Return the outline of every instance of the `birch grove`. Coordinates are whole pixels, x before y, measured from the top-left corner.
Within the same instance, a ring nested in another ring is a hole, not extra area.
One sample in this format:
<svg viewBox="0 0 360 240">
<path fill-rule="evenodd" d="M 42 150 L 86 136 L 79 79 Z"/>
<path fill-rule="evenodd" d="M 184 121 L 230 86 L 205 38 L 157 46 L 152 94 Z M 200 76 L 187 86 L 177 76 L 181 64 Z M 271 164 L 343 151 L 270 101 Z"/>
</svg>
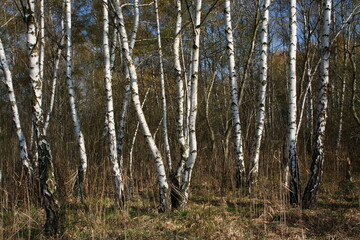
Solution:
<svg viewBox="0 0 360 240">
<path fill-rule="evenodd" d="M 59 238 L 71 239 L 154 238 L 207 238 L 215 236 L 226 239 L 261 238 L 280 238 L 286 235 L 290 239 L 330 236 L 345 239 L 356 237 L 356 209 L 359 175 L 358 163 L 360 135 L 360 102 L 358 85 L 360 4 L 355 0 L 323 1 L 304 0 L 206 1 L 199 0 L 147 1 L 132 0 L 72 1 L 17 0 L 0 2 L 0 201 L 1 205 L 0 238 L 8 239 Z M 331 229 L 308 228 L 315 220 L 322 226 L 340 219 L 342 223 Z M 278 222 L 285 228 L 278 232 Z M 199 228 L 193 221 L 205 226 Z M 311 212 L 302 210 L 314 207 Z"/>
</svg>

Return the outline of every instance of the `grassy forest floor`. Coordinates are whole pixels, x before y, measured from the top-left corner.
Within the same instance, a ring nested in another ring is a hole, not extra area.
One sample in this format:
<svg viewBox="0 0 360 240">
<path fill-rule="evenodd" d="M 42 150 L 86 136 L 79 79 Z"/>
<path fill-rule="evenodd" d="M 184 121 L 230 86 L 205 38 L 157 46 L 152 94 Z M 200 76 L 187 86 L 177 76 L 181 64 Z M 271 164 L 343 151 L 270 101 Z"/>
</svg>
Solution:
<svg viewBox="0 0 360 240">
<path fill-rule="evenodd" d="M 270 187 L 266 190 L 266 186 L 261 192 L 269 192 L 267 196 L 263 194 L 260 198 L 238 197 L 239 193 L 229 191 L 225 193 L 208 186 L 197 186 L 192 189 L 191 199 L 185 211 L 176 211 L 159 215 L 156 208 L 157 202 L 156 193 L 147 191 L 137 192 L 133 201 L 128 201 L 125 210 L 121 211 L 114 206 L 111 198 L 105 197 L 85 200 L 84 204 L 73 201 L 68 201 L 61 206 L 64 214 L 61 239 L 355 239 L 359 239 L 360 233 L 360 209 L 359 186 L 360 178 L 357 177 L 354 182 L 345 184 L 339 183 L 340 186 L 324 185 L 316 205 L 311 210 L 303 210 L 287 206 L 281 196 L 273 192 Z M 26 206 L 13 209 L 7 209 L 3 206 L 1 212 L 0 239 L 47 239 L 43 234 L 44 213 L 42 208 Z"/>
</svg>

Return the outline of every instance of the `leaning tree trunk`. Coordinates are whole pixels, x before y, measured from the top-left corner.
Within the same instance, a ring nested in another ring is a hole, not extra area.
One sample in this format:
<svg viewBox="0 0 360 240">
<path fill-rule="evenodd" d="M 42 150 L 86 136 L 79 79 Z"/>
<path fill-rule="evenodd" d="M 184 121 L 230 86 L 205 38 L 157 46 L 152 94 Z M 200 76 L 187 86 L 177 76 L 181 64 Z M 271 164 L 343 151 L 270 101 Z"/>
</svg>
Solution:
<svg viewBox="0 0 360 240">
<path fill-rule="evenodd" d="M 59 231 L 59 207 L 54 195 L 56 192 L 56 183 L 54 175 L 54 169 L 53 167 L 50 146 L 46 138 L 44 131 L 44 127 L 43 114 L 41 105 L 42 93 L 42 82 L 39 75 L 39 54 L 35 14 L 35 0 L 30 0 L 26 6 L 25 19 L 27 27 L 27 33 L 26 35 L 29 59 L 29 77 L 30 77 L 33 95 L 33 123 L 38 151 L 38 160 L 41 194 L 43 199 L 43 203 L 46 214 L 45 234 L 53 236 L 57 235 Z"/>
<path fill-rule="evenodd" d="M 267 83 L 267 72 L 268 68 L 267 64 L 268 44 L 268 32 L 269 16 L 269 12 L 270 0 L 265 0 L 265 1 L 262 7 L 263 9 L 263 15 L 261 31 L 261 51 L 260 74 L 260 81 L 258 101 L 258 106 L 256 116 L 256 127 L 254 139 L 254 145 L 252 151 L 250 162 L 250 168 L 248 180 L 249 185 L 251 186 L 255 184 L 258 178 L 259 170 L 259 162 L 261 142 L 263 133 L 265 118 L 266 89 Z"/>
<path fill-rule="evenodd" d="M 127 115 L 131 94 L 130 81 L 130 77 L 129 70 L 127 66 L 124 67 L 125 71 L 125 83 L 126 81 L 125 91 L 123 99 L 123 103 L 122 107 L 120 121 L 120 125 L 119 123 L 120 129 L 118 135 L 118 142 L 117 149 L 119 157 L 120 167 L 121 169 L 123 165 L 123 147 L 125 136 L 126 125 Z M 139 11 L 138 0 L 134 0 L 134 22 L 131 35 L 129 47 L 130 51 L 130 55 L 132 55 L 133 49 L 135 45 L 137 32 L 138 31 L 139 21 Z M 119 40 L 119 44 L 121 44 L 121 40 Z M 118 28 L 117 31 L 119 31 Z"/>
<path fill-rule="evenodd" d="M 159 211 L 163 212 L 170 210 L 171 206 L 169 199 L 169 188 L 167 180 L 166 173 L 163 161 L 161 154 L 156 145 L 153 137 L 152 136 L 141 106 L 140 99 L 139 100 L 138 82 L 136 70 L 130 51 L 122 10 L 119 1 L 117 0 L 115 4 L 116 11 L 119 22 L 119 26 L 121 38 L 123 54 L 126 60 L 130 75 L 131 79 L 131 87 L 132 99 L 140 126 L 145 137 L 145 139 L 150 149 L 152 155 L 155 161 L 158 178 L 160 197 L 160 202 Z"/>
<path fill-rule="evenodd" d="M 71 10 L 71 0 L 65 0 L 66 18 L 66 76 L 66 80 L 68 88 L 69 99 L 70 103 L 72 119 L 73 121 L 75 133 L 79 148 L 80 156 L 80 163 L 78 169 L 76 180 L 74 187 L 74 192 L 75 196 L 80 197 L 81 200 L 83 200 L 83 184 L 85 180 L 86 173 L 87 167 L 87 158 L 84 137 L 81 130 L 80 126 L 80 122 L 76 105 L 75 98 L 75 92 L 73 87 L 72 72 L 72 33 Z"/>
<path fill-rule="evenodd" d="M 115 126 L 114 113 L 113 99 L 112 92 L 112 82 L 111 69 L 110 58 L 109 35 L 109 21 L 108 2 L 107 0 L 103 0 L 103 36 L 104 58 L 104 72 L 105 78 L 104 78 L 106 94 L 107 102 L 106 107 L 107 105 L 106 119 L 107 117 L 107 127 L 109 139 L 110 159 L 112 166 L 112 170 L 114 179 L 115 195 L 115 202 L 119 205 L 122 209 L 124 205 L 124 187 L 122 173 L 119 167 L 117 148 L 117 143 Z"/>
<path fill-rule="evenodd" d="M 321 83 L 317 109 L 317 124 L 314 139 L 314 147 L 311 168 L 311 174 L 302 199 L 303 208 L 310 208 L 312 204 L 316 201 L 317 195 L 320 188 L 323 173 L 324 151 L 325 129 L 327 118 L 328 97 L 327 97 L 329 85 L 329 76 L 330 54 L 330 43 L 329 38 L 330 34 L 331 14 L 331 0 L 326 0 L 324 3 L 322 32 L 321 41 L 322 50 L 320 72 L 321 70 Z"/>
<path fill-rule="evenodd" d="M 172 163 L 170 149 L 168 134 L 167 121 L 167 107 L 166 98 L 165 85 L 165 81 L 163 65 L 163 58 L 161 41 L 160 24 L 158 6 L 158 1 L 154 0 L 155 6 L 155 10 L 157 26 L 157 33 L 158 49 L 160 68 L 161 89 L 163 113 L 163 122 L 162 120 L 163 126 L 163 131 L 164 145 L 166 157 L 168 164 L 168 171 L 172 173 Z"/>
<path fill-rule="evenodd" d="M 0 38 L 0 59 L 1 67 L 4 73 L 6 88 L 7 86 L 9 101 L 10 101 L 11 109 L 13 117 L 13 120 L 15 124 L 17 136 L 18 136 L 19 146 L 20 159 L 25 169 L 29 176 L 32 176 L 34 170 L 30 160 L 28 154 L 26 139 L 22 130 L 20 118 L 16 99 L 12 80 L 12 76 L 11 72 L 7 63 L 5 52 Z"/>
<path fill-rule="evenodd" d="M 290 33 L 289 66 L 288 91 L 288 116 L 287 139 L 287 147 L 286 151 L 288 155 L 288 165 L 290 172 L 290 184 L 289 188 L 290 194 L 290 203 L 297 205 L 300 203 L 300 186 L 299 169 L 298 164 L 296 147 L 297 137 L 297 107 L 296 74 L 296 65 L 297 31 L 297 19 L 296 0 L 291 0 Z"/>
<path fill-rule="evenodd" d="M 242 142 L 241 125 L 240 120 L 238 102 L 238 87 L 237 83 L 238 79 L 237 74 L 235 68 L 235 53 L 233 37 L 232 29 L 230 0 L 226 0 L 225 5 L 226 27 L 227 47 L 229 58 L 229 68 L 231 84 L 231 97 L 232 119 L 233 125 L 235 146 L 236 160 L 236 178 L 235 176 L 236 183 L 236 187 L 240 188 L 246 180 L 246 174 L 245 169 L 243 149 Z"/>
</svg>

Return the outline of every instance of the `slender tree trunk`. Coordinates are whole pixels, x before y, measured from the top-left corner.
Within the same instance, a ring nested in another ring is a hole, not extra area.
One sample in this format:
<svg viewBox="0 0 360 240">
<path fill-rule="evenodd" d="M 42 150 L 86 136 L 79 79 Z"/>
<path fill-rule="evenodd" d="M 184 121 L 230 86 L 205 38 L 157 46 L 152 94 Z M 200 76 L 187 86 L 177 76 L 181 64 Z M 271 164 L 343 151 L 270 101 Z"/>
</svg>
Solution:
<svg viewBox="0 0 360 240">
<path fill-rule="evenodd" d="M 107 127 L 109 139 L 109 145 L 110 153 L 109 157 L 112 165 L 112 171 L 114 179 L 115 196 L 114 196 L 116 204 L 119 204 L 120 208 L 123 208 L 124 204 L 124 187 L 122 173 L 121 169 L 119 167 L 117 148 L 117 143 L 115 126 L 112 87 L 111 67 L 110 58 L 109 33 L 109 21 L 108 0 L 103 0 L 103 36 L 104 58 L 104 72 L 105 78 L 104 78 L 106 94 L 107 102 L 107 111 L 106 115 L 107 121 Z"/>
<path fill-rule="evenodd" d="M 167 121 L 167 105 L 166 100 L 165 81 L 163 65 L 163 58 L 161 41 L 160 24 L 158 6 L 158 1 L 154 0 L 155 6 L 155 10 L 157 26 L 157 32 L 158 50 L 160 66 L 160 67 L 161 89 L 163 110 L 163 130 L 164 144 L 167 162 L 168 162 L 168 170 L 171 174 L 172 170 L 172 163 L 170 149 L 168 134 Z"/>
<path fill-rule="evenodd" d="M 17 137 L 19 142 L 19 147 L 20 159 L 28 175 L 32 176 L 34 169 L 29 158 L 28 153 L 26 139 L 22 130 L 20 118 L 16 99 L 12 80 L 12 76 L 11 72 L 7 63 L 5 52 L 0 38 L 0 59 L 1 67 L 4 73 L 6 88 L 7 86 L 9 100 L 10 102 L 13 120 L 15 124 Z"/>
<path fill-rule="evenodd" d="M 246 182 L 246 174 L 245 169 L 243 149 L 242 142 L 241 125 L 240 120 L 238 102 L 238 91 L 239 91 L 237 83 L 238 79 L 237 74 L 235 68 L 235 51 L 232 30 L 231 16 L 231 12 L 230 0 L 225 0 L 225 7 L 226 27 L 227 47 L 229 58 L 229 68 L 231 84 L 231 98 L 232 118 L 234 134 L 235 149 L 236 159 L 236 187 L 239 188 Z"/>
<path fill-rule="evenodd" d="M 344 52 L 343 69 L 342 80 L 341 97 L 340 101 L 339 126 L 337 139 L 336 150 L 336 155 L 338 155 L 340 149 L 341 143 L 343 124 L 343 119 L 344 105 L 346 89 L 347 71 L 348 54 L 349 48 L 348 48 L 350 40 L 350 26 L 352 25 L 349 25 L 348 32 L 348 36 L 346 39 L 346 34 L 344 34 Z"/>
<path fill-rule="evenodd" d="M 133 137 L 131 143 L 129 154 L 129 196 L 130 200 L 133 200 L 133 185 L 134 187 L 133 172 L 132 168 L 133 164 L 133 153 L 135 145 L 135 143 L 139 127 L 139 121 L 138 121 L 135 129 Z M 144 99 L 141 106 L 143 108 L 145 103 L 150 89 L 149 88 L 145 94 Z"/>
<path fill-rule="evenodd" d="M 87 167 L 87 158 L 84 138 L 83 134 L 81 130 L 79 117 L 75 100 L 75 92 L 73 87 L 72 70 L 72 24 L 71 17 L 72 13 L 71 0 L 65 0 L 66 18 L 66 41 L 67 45 L 66 52 L 66 80 L 68 87 L 69 98 L 72 118 L 74 126 L 75 133 L 79 148 L 80 156 L 80 162 L 77 175 L 76 181 L 74 187 L 74 194 L 82 200 L 83 200 L 83 185 L 85 180 Z"/>
<path fill-rule="evenodd" d="M 55 179 L 50 146 L 44 133 L 44 123 L 41 103 L 42 95 L 42 82 L 39 73 L 39 48 L 37 38 L 37 34 L 35 14 L 35 0 L 30 0 L 26 6 L 25 19 L 27 27 L 27 34 L 26 34 L 29 59 L 29 76 L 32 84 L 33 100 L 33 123 L 38 151 L 38 161 L 41 193 L 46 214 L 45 234 L 53 236 L 57 235 L 59 231 L 59 207 L 54 195 L 56 192 L 56 181 Z"/>
<path fill-rule="evenodd" d="M 325 129 L 327 117 L 328 98 L 329 78 L 330 52 L 330 43 L 329 38 L 330 34 L 331 14 L 331 0 L 324 1 L 323 20 L 322 32 L 321 41 L 322 50 L 321 61 L 321 83 L 317 111 L 317 124 L 314 139 L 314 145 L 313 158 L 311 166 L 311 174 L 302 199 L 303 208 L 309 208 L 316 200 L 318 192 L 320 188 L 321 181 L 323 172 L 324 152 Z"/>
<path fill-rule="evenodd" d="M 138 119 L 146 141 L 149 147 L 155 161 L 158 178 L 160 197 L 160 203 L 159 210 L 161 212 L 170 210 L 171 206 L 169 199 L 169 188 L 167 180 L 166 173 L 161 154 L 158 149 L 152 136 L 145 117 L 140 104 L 138 89 L 138 82 L 136 70 L 130 51 L 127 34 L 125 29 L 124 20 L 122 12 L 119 1 L 117 0 L 115 4 L 116 11 L 119 22 L 120 33 L 121 37 L 122 44 L 123 54 L 126 60 L 130 75 L 131 79 L 131 88 L 132 98 Z"/>
<path fill-rule="evenodd" d="M 296 68 L 297 35 L 297 0 L 291 0 L 290 33 L 290 43 L 289 58 L 290 62 L 289 67 L 288 90 L 288 117 L 287 140 L 288 164 L 290 171 L 290 203 L 297 205 L 300 203 L 300 185 L 299 170 L 296 147 L 297 139 L 297 92 L 296 87 L 297 83 Z"/>
<path fill-rule="evenodd" d="M 55 95 L 57 82 L 59 69 L 59 65 L 62 55 L 62 50 L 65 44 L 65 30 L 64 21 L 64 17 L 62 14 L 61 20 L 61 24 L 62 34 L 60 42 L 60 44 L 58 47 L 57 54 L 55 58 L 55 59 L 52 82 L 51 91 L 50 105 L 48 110 L 46 114 L 44 127 L 45 135 L 49 126 L 51 115 L 53 111 L 55 99 Z"/>
<path fill-rule="evenodd" d="M 254 185 L 258 179 L 259 169 L 259 162 L 261 142 L 263 133 L 265 118 L 265 110 L 267 78 L 267 72 L 268 68 L 267 65 L 268 43 L 268 32 L 269 16 L 269 12 L 270 0 L 265 0 L 265 1 L 262 7 L 263 9 L 263 14 L 261 32 L 261 52 L 260 81 L 258 101 L 258 106 L 256 116 L 256 127 L 254 141 L 254 145 L 250 161 L 250 168 L 248 182 L 250 186 Z"/>
<path fill-rule="evenodd" d="M 123 164 L 123 146 L 125 137 L 125 133 L 127 114 L 131 95 L 130 80 L 130 75 L 129 70 L 127 66 L 124 67 L 125 77 L 125 83 L 126 81 L 125 91 L 123 99 L 122 111 L 121 112 L 120 125 L 119 123 L 120 129 L 118 135 L 118 144 L 117 148 L 119 156 L 120 168 L 122 168 Z M 138 0 L 134 0 L 134 24 L 132 30 L 129 47 L 130 51 L 130 55 L 132 55 L 133 49 L 135 45 L 137 32 L 138 31 L 139 21 L 139 11 Z M 120 45 L 121 43 L 121 39 L 118 39 L 119 43 Z M 119 29 L 116 30 L 119 31 Z M 120 37 L 120 32 L 119 35 Z"/>
<path fill-rule="evenodd" d="M 197 0 L 195 6 L 195 19 L 193 23 L 194 31 L 194 38 L 192 54 L 191 76 L 190 105 L 189 128 L 189 144 L 190 148 L 189 156 L 185 164 L 184 168 L 184 172 L 182 178 L 182 183 L 180 187 L 182 197 L 178 201 L 175 207 L 181 209 L 185 206 L 188 200 L 188 194 L 192 175 L 192 171 L 197 157 L 197 150 L 196 127 L 196 123 L 198 103 L 198 93 L 197 95 L 198 88 L 199 66 L 200 56 L 199 52 L 200 44 L 200 38 L 201 16 L 201 10 L 202 0 Z"/>
</svg>

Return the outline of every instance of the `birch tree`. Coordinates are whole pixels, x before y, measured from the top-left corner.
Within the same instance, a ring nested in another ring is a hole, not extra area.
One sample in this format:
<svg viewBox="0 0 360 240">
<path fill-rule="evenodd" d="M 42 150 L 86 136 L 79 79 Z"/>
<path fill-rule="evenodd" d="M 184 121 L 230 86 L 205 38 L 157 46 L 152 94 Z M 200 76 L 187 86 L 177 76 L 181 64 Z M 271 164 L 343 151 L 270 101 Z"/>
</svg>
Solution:
<svg viewBox="0 0 360 240">
<path fill-rule="evenodd" d="M 32 176 L 34 170 L 31 162 L 28 155 L 27 145 L 25 136 L 21 126 L 21 123 L 14 90 L 12 79 L 12 75 L 10 69 L 8 65 L 3 45 L 0 38 L 0 58 L 1 68 L 4 73 L 4 77 L 5 81 L 4 82 L 7 88 L 12 113 L 12 117 L 16 128 L 16 132 L 18 139 L 19 143 L 19 147 L 20 159 L 25 169 L 29 176 Z"/>
<path fill-rule="evenodd" d="M 164 145 L 166 157 L 168 164 L 168 168 L 169 172 L 172 172 L 172 165 L 170 149 L 168 134 L 167 121 L 167 105 L 166 100 L 165 83 L 165 79 L 163 65 L 163 58 L 161 40 L 160 25 L 159 14 L 158 5 L 158 1 L 154 0 L 155 6 L 155 11 L 157 27 L 157 32 L 158 50 L 159 58 L 160 70 L 161 88 L 163 115 L 163 122 L 162 120 L 163 127 L 163 131 Z"/>
<path fill-rule="evenodd" d="M 125 131 L 127 116 L 128 108 L 131 95 L 130 80 L 130 75 L 128 67 L 127 68 L 126 63 L 124 67 L 125 77 L 125 81 L 126 83 L 125 90 L 121 112 L 120 125 L 119 123 L 120 129 L 118 135 L 118 144 L 117 148 L 120 160 L 120 168 L 122 168 L 123 162 L 123 147 L 125 135 Z M 134 22 L 131 34 L 129 46 L 130 54 L 131 56 L 135 45 L 136 39 L 139 23 L 139 11 L 138 0 L 134 0 Z M 119 44 L 121 44 L 121 39 L 119 39 Z M 118 28 L 117 31 L 119 31 Z"/>
<path fill-rule="evenodd" d="M 71 0 L 65 0 L 66 20 L 65 28 L 66 30 L 66 80 L 68 88 L 69 100 L 70 103 L 72 120 L 74 125 L 74 129 L 77 141 L 79 147 L 80 157 L 80 162 L 76 178 L 76 182 L 74 186 L 74 192 L 76 196 L 83 200 L 83 184 L 85 180 L 86 173 L 87 167 L 87 158 L 84 137 L 80 127 L 80 122 L 77 109 L 75 98 L 75 92 L 73 86 L 72 71 L 72 30 L 71 13 L 72 9 L 71 4 Z"/>
<path fill-rule="evenodd" d="M 297 0 L 291 0 L 290 21 L 290 34 L 289 63 L 288 92 L 288 116 L 287 139 L 287 144 L 288 164 L 290 171 L 290 204 L 299 204 L 300 200 L 300 192 L 299 188 L 300 186 L 299 169 L 298 164 L 296 147 L 297 137 L 297 106 L 296 75 L 296 69 L 297 35 Z"/>
<path fill-rule="evenodd" d="M 119 167 L 117 148 L 117 143 L 115 126 L 114 113 L 113 99 L 112 92 L 112 82 L 111 69 L 110 58 L 109 35 L 109 19 L 108 2 L 107 0 L 103 0 L 103 37 L 104 59 L 104 72 L 105 78 L 104 78 L 106 94 L 107 102 L 107 110 L 106 114 L 108 135 L 109 137 L 109 145 L 110 153 L 109 157 L 112 165 L 112 170 L 114 179 L 115 195 L 115 200 L 121 208 L 124 206 L 124 187 L 121 169 Z"/>
<path fill-rule="evenodd" d="M 327 120 L 328 95 L 329 85 L 330 46 L 330 40 L 331 8 L 331 0 L 325 0 L 323 8 L 321 39 L 321 54 L 320 77 L 320 90 L 318 99 L 317 114 L 317 121 L 314 139 L 314 147 L 311 167 L 310 172 L 310 178 L 305 189 L 302 201 L 303 208 L 308 208 L 315 202 L 320 186 L 323 172 L 324 152 L 325 129 Z"/>
<path fill-rule="evenodd" d="M 173 182 L 172 189 L 172 203 L 175 205 L 172 207 L 179 209 L 183 209 L 187 203 L 188 199 L 189 190 L 192 174 L 193 168 L 197 158 L 197 148 L 196 127 L 196 123 L 198 104 L 198 89 L 199 67 L 200 56 L 199 52 L 200 44 L 201 11 L 202 5 L 202 0 L 197 0 L 195 3 L 195 19 L 192 23 L 194 35 L 192 52 L 191 65 L 190 107 L 189 126 L 189 154 L 188 158 L 184 164 L 180 164 L 177 172 L 182 174 L 180 181 Z M 179 15 L 179 5 L 177 2 L 177 9 Z M 179 21 L 179 17 L 177 17 L 177 25 Z"/>
<path fill-rule="evenodd" d="M 238 79 L 237 74 L 235 68 L 235 53 L 233 37 L 232 29 L 231 16 L 231 9 L 230 0 L 225 0 L 225 7 L 226 27 L 227 47 L 229 58 L 229 68 L 231 84 L 231 100 L 232 116 L 234 135 L 235 146 L 236 160 L 236 186 L 238 187 L 242 186 L 246 178 L 246 174 L 245 170 L 243 149 L 242 142 L 241 126 L 239 114 L 238 101 L 238 92 L 239 92 L 237 83 Z"/>
<path fill-rule="evenodd" d="M 181 65 L 180 54 L 181 33 L 182 23 L 182 17 L 181 0 L 176 0 L 176 8 L 177 14 L 176 21 L 174 42 L 173 46 L 174 56 L 174 69 L 176 77 L 177 89 L 177 120 L 176 124 L 177 140 L 179 144 L 180 148 L 180 154 L 181 156 L 179 165 L 176 172 L 172 178 L 172 182 L 178 187 L 182 180 L 182 175 L 185 163 L 189 155 L 189 147 L 185 138 L 185 133 L 184 120 L 187 111 L 184 111 L 185 94 L 184 81 L 184 77 L 185 75 Z M 174 204 L 178 196 L 172 191 L 172 200 Z"/>
<path fill-rule="evenodd" d="M 259 172 L 259 162 L 261 142 L 263 133 L 265 118 L 266 89 L 267 83 L 267 73 L 268 67 L 267 63 L 268 45 L 268 34 L 269 16 L 269 12 L 270 0 L 265 0 L 262 6 L 263 12 L 262 22 L 261 29 L 261 45 L 260 76 L 258 103 L 256 117 L 256 127 L 254 139 L 254 145 L 252 151 L 250 162 L 250 169 L 248 178 L 248 182 L 250 186 L 254 184 L 257 180 Z"/>
<path fill-rule="evenodd" d="M 44 130 L 44 122 L 41 102 L 42 96 L 42 80 L 39 75 L 39 46 L 37 37 L 38 32 L 36 27 L 35 4 L 35 0 L 31 0 L 24 4 L 21 2 L 25 9 L 26 37 L 28 54 L 29 56 L 29 75 L 32 87 L 33 113 L 33 124 L 35 131 L 35 137 L 37 145 L 38 155 L 38 160 L 40 184 L 41 195 L 43 200 L 43 205 L 46 213 L 45 234 L 48 235 L 56 235 L 59 230 L 59 207 L 56 199 L 54 195 L 56 192 L 56 184 L 50 146 L 47 140 Z"/>
<path fill-rule="evenodd" d="M 138 87 L 138 82 L 136 70 L 130 51 L 127 33 L 126 32 L 123 15 L 119 0 L 115 0 L 115 5 L 114 3 L 119 23 L 119 29 L 121 38 L 123 54 L 126 60 L 130 75 L 132 102 L 133 102 L 138 120 L 146 141 L 150 149 L 150 151 L 155 161 L 158 178 L 160 198 L 160 202 L 159 211 L 168 211 L 171 207 L 169 199 L 170 194 L 169 189 L 166 173 L 163 161 L 161 154 L 156 145 L 153 137 L 152 136 L 140 103 Z"/>
</svg>

